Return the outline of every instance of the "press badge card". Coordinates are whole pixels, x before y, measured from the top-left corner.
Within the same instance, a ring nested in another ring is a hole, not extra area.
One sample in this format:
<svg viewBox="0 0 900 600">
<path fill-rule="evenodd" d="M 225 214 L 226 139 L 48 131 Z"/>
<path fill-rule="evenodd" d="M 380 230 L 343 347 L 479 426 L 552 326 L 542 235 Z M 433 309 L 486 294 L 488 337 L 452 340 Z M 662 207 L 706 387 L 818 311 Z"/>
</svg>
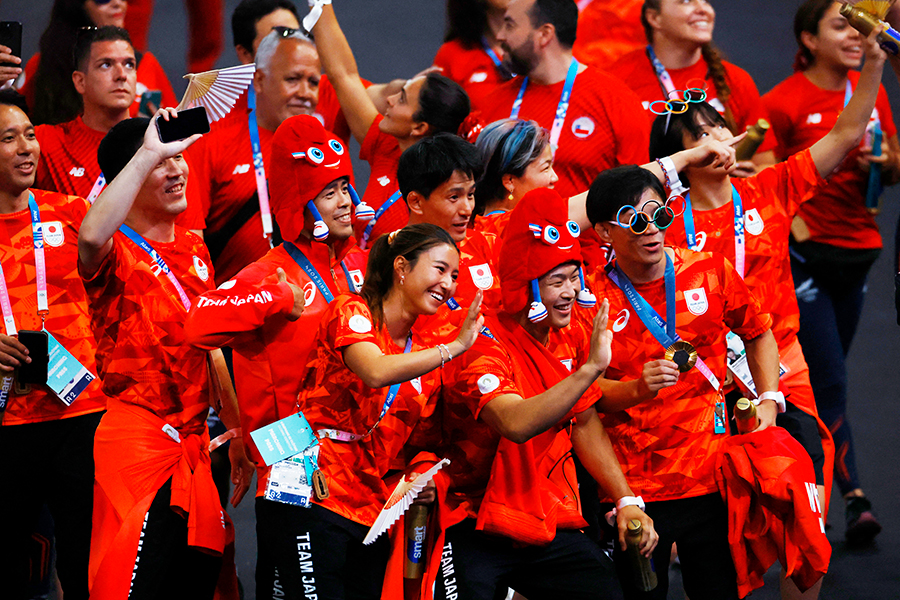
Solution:
<svg viewBox="0 0 900 600">
<path fill-rule="evenodd" d="M 758 396 L 747 359 L 744 344 L 740 337 L 729 331 L 726 336 L 727 348 L 727 360 L 728 368 L 734 376 L 754 397 Z M 779 363 L 779 377 L 781 377 L 789 370 L 783 364 Z"/>
<path fill-rule="evenodd" d="M 317 444 L 308 448 L 299 454 L 276 463 L 272 466 L 264 494 L 264 498 L 272 501 L 304 507 L 309 507 L 310 500 L 313 495 L 312 476 L 317 464 L 317 459 L 320 446 Z"/>
<path fill-rule="evenodd" d="M 251 437 L 256 445 L 266 466 L 272 466 L 279 462 L 297 455 L 309 447 L 319 444 L 310 425 L 302 413 L 296 413 L 252 432 Z"/>
<path fill-rule="evenodd" d="M 47 385 L 58 397 L 67 406 L 71 405 L 96 376 L 89 371 L 48 332 L 48 352 L 49 356 Z"/>
</svg>

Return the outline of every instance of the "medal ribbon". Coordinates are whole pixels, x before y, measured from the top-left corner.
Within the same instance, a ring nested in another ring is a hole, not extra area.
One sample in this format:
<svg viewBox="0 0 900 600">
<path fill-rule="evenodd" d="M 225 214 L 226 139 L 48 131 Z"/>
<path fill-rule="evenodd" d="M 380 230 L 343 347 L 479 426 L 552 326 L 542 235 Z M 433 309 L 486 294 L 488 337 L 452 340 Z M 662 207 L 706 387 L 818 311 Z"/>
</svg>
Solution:
<svg viewBox="0 0 900 600">
<path fill-rule="evenodd" d="M 732 184 L 732 199 L 734 211 L 735 255 L 735 269 L 743 280 L 745 269 L 745 239 L 744 216 L 741 197 Z M 683 218 L 688 245 L 691 250 L 699 251 L 697 245 L 696 234 L 689 192 L 684 195 L 685 207 Z"/>
<path fill-rule="evenodd" d="M 272 248 L 273 223 L 269 201 L 269 197 L 256 115 L 256 102 L 254 88 L 249 86 L 247 99 L 249 111 L 248 116 L 248 123 L 253 156 L 254 170 L 264 236 Z"/>
<path fill-rule="evenodd" d="M 191 307 L 191 302 L 181 285 L 162 257 L 142 236 L 123 223 L 118 229 L 139 247 L 145 251 L 167 277 L 175 288 L 182 303 L 186 311 L 190 311 Z"/>
<path fill-rule="evenodd" d="M 627 276 L 616 264 L 607 265 L 607 274 L 613 282 L 625 295 L 635 312 L 650 332 L 663 348 L 667 349 L 673 344 L 681 339 L 675 331 L 676 314 L 675 301 L 675 274 L 673 262 L 666 253 L 666 267 L 664 276 L 666 295 L 666 308 L 667 320 L 663 321 L 657 312 L 640 296 Z M 698 357 L 695 365 L 718 393 L 721 384 L 702 359 Z"/>
<path fill-rule="evenodd" d="M 366 249 L 369 238 L 378 219 L 395 203 L 401 198 L 401 194 L 400 190 L 398 190 L 389 197 L 375 213 L 374 217 L 372 219 L 366 226 L 362 235 L 362 239 L 360 245 L 361 249 Z"/>
<path fill-rule="evenodd" d="M 87 198 L 88 203 L 92 205 L 103 190 L 106 184 L 105 175 L 101 172 L 94 184 Z"/>
<path fill-rule="evenodd" d="M 329 305 L 334 300 L 334 296 L 327 284 L 315 267 L 297 246 L 290 242 L 285 241 L 282 245 L 291 257 L 303 270 L 319 290 Z M 348 285 L 349 289 L 356 291 L 356 287 L 348 270 L 343 261 L 341 261 L 341 266 L 344 272 Z"/>
<path fill-rule="evenodd" d="M 385 416 L 395 400 L 400 388 L 401 383 L 396 383 L 391 385 L 388 391 L 378 419 L 374 425 L 364 435 L 359 435 L 344 431 L 332 429 L 323 429 L 317 430 L 317 436 L 343 442 L 353 442 L 361 440 L 371 434 Z M 409 333 L 404 350 L 404 355 L 410 352 L 412 344 L 411 334 Z"/>
<path fill-rule="evenodd" d="M 658 58 L 650 44 L 646 48 L 647 55 L 654 69 L 659 83 L 665 96 L 666 101 L 672 99 L 672 94 L 677 91 L 671 77 L 664 66 Z"/>
<path fill-rule="evenodd" d="M 568 69 L 562 93 L 556 110 L 555 117 L 551 131 L 550 138 L 550 143 L 553 149 L 558 148 L 558 143 L 565 120 L 574 83 L 578 73 L 579 63 L 574 57 Z M 514 119 L 518 119 L 525 92 L 528 84 L 528 77 L 524 77 L 520 89 L 512 107 L 510 118 Z"/>
</svg>

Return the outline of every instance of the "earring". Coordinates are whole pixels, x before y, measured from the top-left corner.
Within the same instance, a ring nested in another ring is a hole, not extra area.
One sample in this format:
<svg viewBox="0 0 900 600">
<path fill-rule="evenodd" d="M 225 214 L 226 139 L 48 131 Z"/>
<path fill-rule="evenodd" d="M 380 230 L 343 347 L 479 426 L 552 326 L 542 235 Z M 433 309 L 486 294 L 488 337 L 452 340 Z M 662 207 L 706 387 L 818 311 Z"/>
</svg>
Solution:
<svg viewBox="0 0 900 600">
<path fill-rule="evenodd" d="M 508 200 L 510 203 L 514 201 L 514 196 L 512 192 L 510 192 L 508 196 Z"/>
<path fill-rule="evenodd" d="M 400 284 L 401 286 L 404 285 L 405 281 L 405 275 L 401 275 L 400 278 Z"/>
</svg>

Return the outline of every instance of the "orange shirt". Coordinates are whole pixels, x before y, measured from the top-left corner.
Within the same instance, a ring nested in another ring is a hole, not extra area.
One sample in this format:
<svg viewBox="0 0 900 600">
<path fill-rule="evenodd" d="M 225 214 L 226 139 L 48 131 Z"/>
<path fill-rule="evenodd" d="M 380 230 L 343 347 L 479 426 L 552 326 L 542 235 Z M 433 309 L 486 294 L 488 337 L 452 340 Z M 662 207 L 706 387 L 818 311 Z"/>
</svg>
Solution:
<svg viewBox="0 0 900 600">
<path fill-rule="evenodd" d="M 188 149 L 185 154 L 190 162 L 191 171 L 187 189 L 189 208 L 179 220 L 180 225 L 194 229 L 205 229 L 204 238 L 215 266 L 217 286 L 232 278 L 244 267 L 265 255 L 271 249 L 263 236 L 248 120 L 235 119 L 206 135 Z M 264 165 L 269 161 L 273 133 L 260 126 L 259 135 Z M 204 224 L 187 222 L 194 215 L 199 215 Z"/>
<path fill-rule="evenodd" d="M 794 340 L 799 329 L 799 313 L 791 270 L 788 249 L 791 221 L 803 202 L 809 199 L 825 181 L 820 176 L 807 149 L 776 165 L 761 171 L 756 175 L 747 179 L 732 178 L 732 183 L 740 194 L 744 215 L 745 245 L 745 280 L 756 298 L 767 308 L 773 319 L 772 331 L 782 351 Z M 735 258 L 734 209 L 732 201 L 716 209 L 704 211 L 694 209 L 693 213 L 698 239 L 704 242 L 697 251 L 713 252 L 724 256 L 734 264 Z M 687 249 L 687 242 L 682 218 L 666 231 L 666 244 Z"/>
<path fill-rule="evenodd" d="M 104 392 L 109 396 L 150 411 L 184 434 L 199 434 L 205 432 L 209 403 L 209 382 L 206 352 L 191 347 L 185 342 L 184 327 L 187 312 L 174 286 L 163 273 L 155 274 L 159 269 L 149 256 L 122 233 L 118 232 L 112 237 L 113 247 L 95 274 L 89 277 L 82 275 L 89 300 L 94 334 L 98 341 L 97 362 Z M 175 240 L 169 243 L 149 242 L 169 267 L 191 301 L 212 287 L 213 275 L 207 251 L 202 239 L 188 231 L 176 226 Z"/>
<path fill-rule="evenodd" d="M 693 497 L 717 492 L 714 472 L 717 455 L 727 436 L 714 433 L 714 405 L 723 397 L 695 367 L 679 377 L 678 383 L 659 392 L 658 396 L 625 410 L 604 415 L 603 420 L 631 489 L 647 501 L 659 501 Z M 729 329 L 742 337 L 753 338 L 770 329 L 771 321 L 728 261 L 721 255 L 673 249 L 676 284 L 676 331 L 681 338 L 690 343 L 720 382 L 724 381 L 726 369 L 726 334 Z M 644 363 L 664 358 L 664 350 L 634 311 L 623 293 L 609 278 L 604 270 L 598 270 L 589 277 L 590 289 L 600 298 L 608 298 L 613 332 L 612 359 L 604 377 L 611 380 L 629 381 L 640 378 Z M 634 284 L 637 291 L 665 320 L 666 308 L 664 279 L 645 284 Z"/>
<path fill-rule="evenodd" d="M 829 178 L 829 184 L 819 190 L 813 199 L 800 207 L 799 213 L 810 230 L 811 240 L 843 248 L 862 249 L 880 248 L 882 243 L 877 224 L 865 206 L 868 177 L 857 165 L 858 149 L 854 149 Z M 803 73 L 798 72 L 779 84 L 763 97 L 778 144 L 776 154 L 783 159 L 811 146 L 831 130 L 844 106 L 845 90 L 823 90 L 809 81 Z M 886 91 L 880 87 L 872 117 L 880 119 L 885 141 L 897 133 Z M 851 70 L 848 76 L 854 90 L 858 84 L 859 73 Z"/>
<path fill-rule="evenodd" d="M 444 469 L 451 482 L 447 503 L 452 508 L 463 507 L 469 517 L 476 518 L 489 481 L 492 467 L 501 435 L 479 418 L 481 410 L 491 401 L 501 395 L 510 394 L 531 397 L 525 390 L 526 384 L 514 367 L 507 344 L 516 342 L 496 336 L 492 339 L 482 333 L 468 351 L 445 367 L 443 415 L 444 444 L 439 455 L 452 461 Z M 585 328 L 587 316 L 583 319 L 573 319 L 569 327 L 562 330 L 551 330 L 547 349 L 571 372 L 580 367 L 586 359 L 590 342 L 590 330 Z M 595 385 L 586 393 L 563 423 L 567 423 L 572 416 L 594 404 L 600 396 L 599 388 Z M 569 436 L 565 428 L 549 429 L 549 435 Z"/>
<path fill-rule="evenodd" d="M 395 137 L 380 131 L 379 124 L 383 118 L 380 114 L 374 120 L 361 145 L 359 158 L 368 162 L 370 166 L 370 174 L 362 200 L 376 212 L 399 188 L 397 180 L 397 170 L 401 152 Z M 377 238 L 407 225 L 409 218 L 408 206 L 403 198 L 398 198 L 375 222 L 368 239 L 366 248 L 371 248 Z M 363 233 L 371 221 L 356 221 L 354 227 L 355 237 L 360 243 L 363 238 Z"/>
<path fill-rule="evenodd" d="M 238 275 L 221 286 L 199 296 L 185 325 L 185 333 L 189 342 L 205 349 L 228 346 L 234 349 L 234 376 L 245 446 L 251 459 L 262 467 L 262 461 L 250 435 L 253 431 L 296 412 L 297 393 L 301 386 L 303 371 L 297 365 L 305 365 L 315 348 L 316 338 L 310 333 L 316 330 L 329 304 L 307 274 L 280 245 L 243 269 Z M 327 245 L 302 239 L 294 242 L 314 266 L 335 296 L 351 289 L 340 263 L 344 263 L 354 286 L 362 286 L 367 256 L 357 248 L 353 239 L 335 247 L 337 259 L 329 259 Z M 293 293 L 286 283 L 278 283 L 276 268 L 283 268 L 288 282 L 304 289 L 306 302 L 301 317 L 294 322 L 286 318 L 294 306 Z M 264 483 L 264 476 L 259 476 L 258 484 Z M 266 487 L 261 485 L 259 495 Z"/>
<path fill-rule="evenodd" d="M 86 293 L 76 270 L 78 230 L 88 207 L 83 199 L 51 192 L 31 190 L 40 209 L 44 241 L 49 307 L 50 313 L 45 324 L 46 330 L 87 369 L 97 375 L 95 357 L 97 346 L 91 331 Z M 36 273 L 30 212 L 26 210 L 0 215 L 0 260 L 8 289 L 16 326 L 20 330 L 41 330 L 41 321 L 36 312 L 37 302 Z M 46 386 L 33 385 L 31 393 L 21 396 L 12 392 L 2 422 L 4 426 L 50 421 L 102 411 L 106 408 L 106 396 L 101 392 L 99 380 L 92 381 L 71 406 L 67 406 Z"/>
<path fill-rule="evenodd" d="M 649 110 L 650 103 L 657 100 L 664 100 L 666 97 L 644 46 L 624 56 L 610 68 L 610 72 L 621 78 L 639 96 L 651 125 L 657 116 Z M 727 106 L 731 111 L 736 125 L 736 134 L 744 131 L 748 125 L 754 124 L 761 118 L 766 118 L 766 111 L 755 83 L 747 72 L 733 64 L 723 61 L 726 77 L 731 93 Z M 708 73 L 708 64 L 702 58 L 693 65 L 682 69 L 667 69 L 677 90 L 683 90 L 689 87 L 697 87 L 700 81 L 705 82 L 707 101 L 721 113 L 725 113 L 726 106 L 717 98 L 716 89 Z M 773 135 L 767 135 L 759 150 L 763 152 L 775 149 L 775 143 Z M 657 105 L 653 107 L 658 111 L 664 107 Z"/>
<path fill-rule="evenodd" d="M 387 388 L 371 389 L 343 363 L 342 349 L 355 343 L 366 342 L 375 344 L 386 354 L 401 354 L 405 350 L 395 345 L 385 327 L 375 328 L 368 308 L 361 298 L 344 293 L 332 302 L 322 317 L 317 336 L 315 353 L 306 367 L 307 380 L 298 400 L 299 406 L 314 430 L 329 428 L 362 435 L 377 423 L 388 392 Z M 330 497 L 316 503 L 346 518 L 367 526 L 372 525 L 390 493 L 382 480 L 387 473 L 395 456 L 400 453 L 429 396 L 433 393 L 439 382 L 433 373 L 401 384 L 397 395 L 386 415 L 370 435 L 357 442 L 339 442 L 322 438 L 318 463 L 328 482 Z M 430 347 L 413 331 L 411 352 Z"/>
<path fill-rule="evenodd" d="M 504 231 L 511 215 L 513 211 L 502 211 L 487 215 L 476 215 L 473 228 L 474 230 L 492 234 L 499 238 L 502 237 Z"/>
<path fill-rule="evenodd" d="M 134 101 L 129 109 L 129 117 L 137 117 L 140 106 L 141 95 L 148 90 L 158 90 L 162 92 L 161 106 L 166 107 L 173 107 L 179 104 L 171 85 L 162 67 L 156 58 L 149 52 L 137 53 L 138 60 L 136 94 Z M 40 53 L 36 53 L 25 65 L 24 78 L 19 91 L 25 96 L 29 107 L 34 106 L 35 95 L 34 78 L 38 70 L 40 59 Z"/>
<path fill-rule="evenodd" d="M 481 44 L 471 45 L 458 40 L 445 41 L 440 47 L 434 59 L 433 64 L 441 69 L 442 74 L 459 84 L 467 93 L 473 106 L 477 106 L 492 93 L 495 88 L 508 79 L 497 67 L 490 56 Z M 502 60 L 502 52 L 496 56 Z"/>
<path fill-rule="evenodd" d="M 87 127 L 80 116 L 73 120 L 57 125 L 41 125 L 35 128 L 35 134 L 40 144 L 41 154 L 36 176 L 35 188 L 88 198 L 101 172 L 97 159 L 97 151 L 105 133 Z"/>
<path fill-rule="evenodd" d="M 583 63 L 601 66 L 610 65 L 622 56 L 635 49 L 647 44 L 641 21 L 641 8 L 644 0 L 622 0 L 615 2 L 596 0 L 578 0 L 580 9 L 576 39 L 573 48 L 574 55 Z"/>
</svg>

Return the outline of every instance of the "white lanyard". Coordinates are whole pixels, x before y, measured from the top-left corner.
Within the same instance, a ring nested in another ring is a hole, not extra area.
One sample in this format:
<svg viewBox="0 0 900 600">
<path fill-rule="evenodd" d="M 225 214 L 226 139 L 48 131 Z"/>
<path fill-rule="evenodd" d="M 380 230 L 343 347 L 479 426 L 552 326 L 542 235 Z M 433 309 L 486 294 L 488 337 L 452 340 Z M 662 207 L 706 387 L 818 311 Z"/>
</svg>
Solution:
<svg viewBox="0 0 900 600">
<path fill-rule="evenodd" d="M 29 191 L 29 210 L 32 222 L 32 233 L 36 273 L 37 301 L 38 314 L 43 323 L 49 313 L 46 267 L 39 209 L 32 193 Z M 5 275 L 0 265 L 0 307 L 2 311 L 6 335 L 14 337 L 18 333 L 8 291 Z"/>
</svg>

